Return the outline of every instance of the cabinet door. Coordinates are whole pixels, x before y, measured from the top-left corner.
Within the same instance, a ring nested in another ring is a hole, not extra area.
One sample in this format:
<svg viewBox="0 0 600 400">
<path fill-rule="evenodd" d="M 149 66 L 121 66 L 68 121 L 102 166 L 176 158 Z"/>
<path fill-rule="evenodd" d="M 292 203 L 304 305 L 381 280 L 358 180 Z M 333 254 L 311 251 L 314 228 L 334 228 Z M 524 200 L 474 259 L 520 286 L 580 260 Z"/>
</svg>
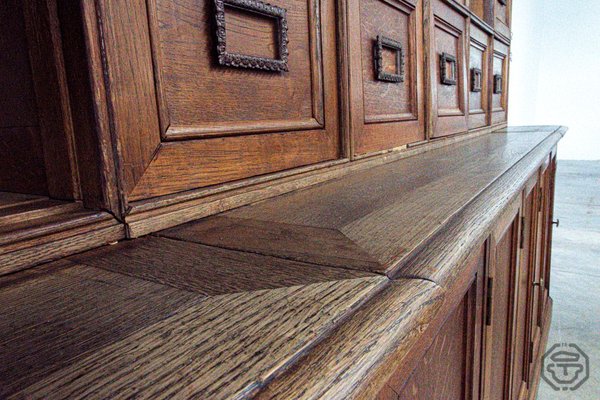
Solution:
<svg viewBox="0 0 600 400">
<path fill-rule="evenodd" d="M 492 73 L 490 87 L 492 94 L 492 124 L 497 124 L 506 122 L 507 118 L 508 92 L 509 51 L 508 46 L 497 40 L 495 40 L 492 61 Z"/>
<path fill-rule="evenodd" d="M 487 285 L 487 310 L 486 314 L 484 398 L 490 400 L 505 400 L 509 398 L 510 388 L 510 375 L 512 358 L 513 334 L 514 298 L 516 273 L 518 265 L 519 230 L 520 220 L 519 207 L 521 202 L 515 202 L 512 206 L 508 208 L 492 235 L 491 244 L 490 268 Z"/>
<path fill-rule="evenodd" d="M 543 328 L 543 324 L 547 305 L 549 298 L 549 292 L 551 256 L 553 209 L 554 207 L 555 165 L 555 160 L 551 160 L 546 168 L 542 168 L 541 177 L 541 190 L 540 209 L 538 223 L 538 253 L 537 260 L 539 272 L 539 277 L 535 283 L 539 291 L 539 295 L 537 319 L 537 324 L 539 331 Z"/>
<path fill-rule="evenodd" d="M 524 190 L 521 221 L 520 244 L 520 258 L 516 275 L 514 338 L 512 365 L 512 385 L 510 398 L 514 400 L 525 398 L 527 393 L 529 378 L 529 361 L 532 350 L 532 336 L 535 331 L 534 315 L 535 292 L 533 283 L 536 275 L 535 252 L 537 215 L 538 207 L 538 195 L 537 174 L 530 179 Z"/>
<path fill-rule="evenodd" d="M 490 38 L 487 33 L 472 24 L 470 28 L 469 71 L 469 79 L 468 83 L 469 97 L 469 129 L 479 128 L 490 124 L 489 123 L 489 58 Z"/>
<path fill-rule="evenodd" d="M 331 0 L 277 0 L 267 3 L 257 0 L 137 0 L 129 1 L 99 0 L 95 10 L 86 2 L 87 19 L 99 18 L 96 42 L 101 36 L 105 57 L 105 72 L 112 128 L 118 142 L 121 172 L 121 188 L 129 202 L 241 179 L 332 159 L 339 156 L 335 30 L 335 2 Z"/>
<path fill-rule="evenodd" d="M 350 93 L 351 121 L 353 153 L 357 155 L 393 148 L 410 143 L 424 140 L 424 101 L 422 93 L 423 81 L 423 42 L 422 5 L 421 0 L 350 0 L 349 5 L 349 16 L 348 22 L 351 83 Z"/>
<path fill-rule="evenodd" d="M 483 312 L 484 280 L 486 260 L 486 251 L 484 247 L 473 261 L 473 265 L 466 269 L 477 271 L 466 292 L 461 298 L 460 302 L 449 315 L 434 339 L 431 345 L 420 360 L 419 364 L 402 387 L 391 387 L 398 395 L 397 399 L 415 400 L 478 399 L 479 395 L 481 340 L 482 336 Z M 380 398 L 396 398 L 386 397 L 380 394 Z"/>
<path fill-rule="evenodd" d="M 433 129 L 431 133 L 432 137 L 444 136 L 467 131 L 468 127 L 467 92 L 467 57 L 466 18 L 446 3 L 440 0 L 434 0 L 431 4 L 431 16 L 429 61 L 432 102 Z"/>
<path fill-rule="evenodd" d="M 45 195 L 59 199 L 71 200 L 80 198 L 74 153 L 74 140 L 64 74 L 59 27 L 56 15 L 56 5 L 52 2 L 28 0 L 3 0 L 0 4 L 0 88 L 0 191 Z"/>
</svg>

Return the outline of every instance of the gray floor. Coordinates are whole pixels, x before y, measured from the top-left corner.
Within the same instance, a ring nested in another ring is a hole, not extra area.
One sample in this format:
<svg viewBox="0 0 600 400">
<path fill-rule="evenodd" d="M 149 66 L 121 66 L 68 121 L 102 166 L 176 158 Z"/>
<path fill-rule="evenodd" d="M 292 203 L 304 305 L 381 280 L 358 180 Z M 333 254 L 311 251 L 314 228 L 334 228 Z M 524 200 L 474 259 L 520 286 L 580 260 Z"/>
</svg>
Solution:
<svg viewBox="0 0 600 400">
<path fill-rule="evenodd" d="M 554 240 L 552 254 L 552 266 L 551 295 L 554 301 L 553 319 L 548 342 L 548 349 L 555 343 L 576 343 L 590 358 L 590 379 L 575 391 L 557 392 L 542 380 L 540 385 L 538 399 L 581 399 L 600 400 L 600 161 L 558 161 L 555 207 L 555 219 L 560 218 L 560 227 L 554 230 Z"/>
</svg>

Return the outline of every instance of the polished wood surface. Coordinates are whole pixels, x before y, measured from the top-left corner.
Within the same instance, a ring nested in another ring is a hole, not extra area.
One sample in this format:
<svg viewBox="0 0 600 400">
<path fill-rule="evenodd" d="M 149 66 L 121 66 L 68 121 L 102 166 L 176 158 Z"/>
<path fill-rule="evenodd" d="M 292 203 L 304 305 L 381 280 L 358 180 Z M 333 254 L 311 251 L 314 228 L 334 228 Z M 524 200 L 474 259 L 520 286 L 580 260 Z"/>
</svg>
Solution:
<svg viewBox="0 0 600 400">
<path fill-rule="evenodd" d="M 520 263 L 520 215 L 539 210 L 533 206 L 523 212 L 523 193 L 537 195 L 537 178 L 565 129 L 536 127 L 497 132 L 343 176 L 337 180 L 146 237 L 82 253 L 57 262 L 0 278 L 0 295 L 10 315 L 0 329 L 11 344 L 0 348 L 1 365 L 7 365 L 2 395 L 8 398 L 196 397 L 219 398 L 440 398 L 479 398 L 484 395 L 501 398 L 517 392 L 515 376 L 528 376 L 528 357 L 538 361 L 541 352 L 510 350 L 519 338 L 528 338 L 528 313 L 531 296 L 515 285 Z M 437 196 L 435 213 L 418 218 L 438 221 L 436 229 L 426 224 L 415 231 L 412 241 L 400 242 L 390 224 L 378 231 L 383 210 L 393 210 L 395 215 L 420 213 L 413 203 L 396 201 L 401 193 L 422 193 L 423 188 L 446 181 L 469 181 L 463 192 L 446 190 L 447 205 Z M 369 238 L 405 255 L 405 261 L 396 270 L 386 271 L 367 257 L 380 253 L 363 253 L 337 231 L 318 224 L 344 220 L 344 215 L 358 215 L 373 230 Z M 34 213 L 37 206 L 61 207 L 42 197 L 8 194 L 2 203 L 3 218 L 16 218 L 10 212 Z M 435 157 L 441 170 L 433 180 L 417 168 L 410 172 L 402 168 Z M 382 197 L 362 196 L 369 187 L 377 189 Z M 514 369 L 522 354 L 527 360 L 526 369 Z M 339 185 L 349 189 L 327 197 Z M 366 173 L 371 179 L 362 191 L 360 187 Z M 388 185 L 378 184 L 375 175 L 387 179 Z M 260 219 L 260 215 L 278 216 L 282 219 Z M 374 206 L 362 211 L 368 198 Z M 542 322 L 542 340 L 549 327 Z M 490 380 L 499 378 L 501 383 L 490 387 Z M 305 201 L 289 201 L 300 194 Z M 502 364 L 505 374 L 494 372 Z M 452 169 L 441 163 L 452 162 Z"/>
<path fill-rule="evenodd" d="M 135 396 L 227 398 L 246 396 L 277 375 L 309 349 L 326 333 L 380 289 L 386 278 L 337 269 L 329 272 L 315 266 L 261 256 L 253 258 L 241 253 L 217 250 L 198 245 L 156 238 L 118 245 L 8 277 L 0 280 L 0 295 L 4 304 L 11 304 L 0 328 L 7 343 L 1 347 L 3 398 L 87 398 Z M 164 254 L 161 271 L 135 263 L 147 258 L 148 245 Z M 173 246 L 186 248 L 187 264 Z M 239 269 L 228 269 L 217 275 L 211 273 L 237 264 Z M 273 279 L 274 270 L 279 274 L 280 279 Z M 168 268 L 174 262 L 178 263 L 177 268 Z"/>
<path fill-rule="evenodd" d="M 496 180 L 540 143 L 556 140 L 561 135 L 557 127 L 546 131 L 495 133 L 452 146 L 431 151 L 418 157 L 404 159 L 314 187 L 225 213 L 217 217 L 221 223 L 202 220 L 166 231 L 162 235 L 190 240 L 214 246 L 288 257 L 299 261 L 320 262 L 327 265 L 347 267 L 395 275 L 406 262 L 407 257 L 414 249 L 425 245 L 425 241 L 435 235 L 446 222 L 478 194 Z M 328 244 L 311 245 L 308 236 Z M 349 265 L 346 259 L 355 259 Z M 285 235 L 273 234 L 284 231 Z"/>
</svg>

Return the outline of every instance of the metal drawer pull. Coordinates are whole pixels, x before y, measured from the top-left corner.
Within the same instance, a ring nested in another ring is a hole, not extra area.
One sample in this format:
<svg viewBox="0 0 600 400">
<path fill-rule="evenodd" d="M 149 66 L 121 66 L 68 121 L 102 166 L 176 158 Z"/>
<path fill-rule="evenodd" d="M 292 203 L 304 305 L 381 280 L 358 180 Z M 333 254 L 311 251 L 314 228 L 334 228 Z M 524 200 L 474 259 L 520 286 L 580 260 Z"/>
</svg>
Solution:
<svg viewBox="0 0 600 400">
<path fill-rule="evenodd" d="M 231 67 L 263 70 L 275 72 L 283 72 L 288 71 L 288 30 L 287 13 L 286 9 L 265 3 L 258 0 L 214 0 L 215 8 L 215 30 L 218 61 L 220 65 Z M 276 44 L 278 51 L 278 58 L 267 58 L 228 52 L 226 42 L 227 32 L 226 27 L 225 16 L 227 7 L 235 8 L 266 17 L 276 19 L 277 33 Z"/>
<path fill-rule="evenodd" d="M 442 84 L 452 86 L 457 85 L 457 60 L 455 56 L 449 54 L 444 52 L 440 56 L 440 72 L 441 80 Z"/>
<path fill-rule="evenodd" d="M 404 57 L 404 51 L 401 43 L 397 41 L 384 36 L 378 35 L 374 47 L 374 63 L 376 79 L 381 81 L 397 83 L 404 82 L 405 78 L 404 66 L 405 62 Z M 395 54 L 395 66 L 396 72 L 394 73 L 386 72 L 385 69 L 383 59 L 383 54 L 384 48 L 391 49 Z"/>
</svg>

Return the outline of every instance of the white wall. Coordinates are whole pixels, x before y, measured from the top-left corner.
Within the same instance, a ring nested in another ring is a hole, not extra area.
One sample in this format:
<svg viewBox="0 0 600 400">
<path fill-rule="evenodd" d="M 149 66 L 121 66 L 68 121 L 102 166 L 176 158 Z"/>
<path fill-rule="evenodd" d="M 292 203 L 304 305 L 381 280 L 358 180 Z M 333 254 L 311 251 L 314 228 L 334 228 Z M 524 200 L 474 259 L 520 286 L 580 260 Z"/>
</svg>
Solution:
<svg viewBox="0 0 600 400">
<path fill-rule="evenodd" d="M 513 5 L 513 24 L 512 57 L 510 77 L 509 125 L 567 125 L 570 130 L 559 145 L 558 157 L 563 159 L 600 160 L 600 0 L 514 0 Z"/>
</svg>

